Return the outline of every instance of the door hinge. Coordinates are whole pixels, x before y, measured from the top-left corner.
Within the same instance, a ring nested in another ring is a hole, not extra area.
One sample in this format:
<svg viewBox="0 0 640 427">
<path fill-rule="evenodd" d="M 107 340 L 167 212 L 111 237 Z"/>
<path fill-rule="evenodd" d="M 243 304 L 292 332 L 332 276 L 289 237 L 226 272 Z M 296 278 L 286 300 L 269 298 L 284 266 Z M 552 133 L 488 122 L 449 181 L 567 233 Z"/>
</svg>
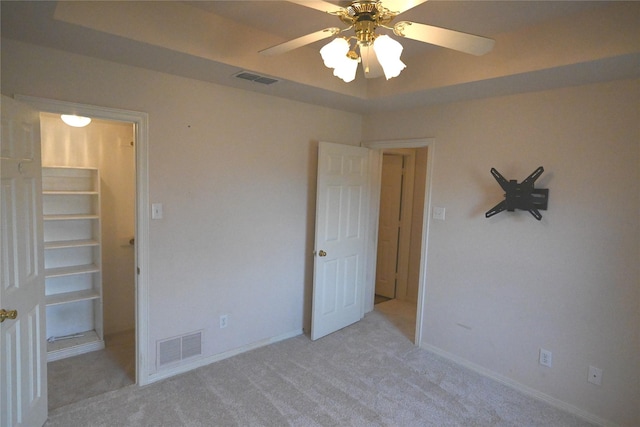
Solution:
<svg viewBox="0 0 640 427">
<path fill-rule="evenodd" d="M 137 270 L 137 274 L 140 275 L 140 268 L 138 267 L 135 269 Z"/>
</svg>

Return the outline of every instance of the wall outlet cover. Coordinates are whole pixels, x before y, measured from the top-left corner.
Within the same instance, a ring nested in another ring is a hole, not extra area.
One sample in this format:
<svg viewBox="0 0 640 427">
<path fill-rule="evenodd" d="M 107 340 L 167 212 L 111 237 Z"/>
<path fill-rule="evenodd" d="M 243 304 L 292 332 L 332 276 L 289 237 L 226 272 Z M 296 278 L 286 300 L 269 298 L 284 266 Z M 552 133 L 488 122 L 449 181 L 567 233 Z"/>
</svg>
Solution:
<svg viewBox="0 0 640 427">
<path fill-rule="evenodd" d="M 540 349 L 539 358 L 539 364 L 544 366 L 551 367 L 552 367 L 552 352 L 548 350 L 542 348 Z"/>
<path fill-rule="evenodd" d="M 436 219 L 441 220 L 445 220 L 446 209 L 443 207 L 434 207 L 433 210 L 433 218 Z"/>
</svg>

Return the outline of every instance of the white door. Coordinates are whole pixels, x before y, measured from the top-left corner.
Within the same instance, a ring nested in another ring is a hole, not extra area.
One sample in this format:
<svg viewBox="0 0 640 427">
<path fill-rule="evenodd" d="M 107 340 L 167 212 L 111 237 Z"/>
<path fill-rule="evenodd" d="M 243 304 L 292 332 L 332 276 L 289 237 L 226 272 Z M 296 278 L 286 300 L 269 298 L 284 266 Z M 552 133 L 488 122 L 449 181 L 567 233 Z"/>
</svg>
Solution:
<svg viewBox="0 0 640 427">
<path fill-rule="evenodd" d="M 0 306 L 3 315 L 17 314 L 16 319 L 6 318 L 0 325 L 0 425 L 4 427 L 25 426 L 42 426 L 47 419 L 47 397 L 44 274 L 41 199 L 41 175 L 39 113 L 11 99 L 2 95 L 1 181 L 0 241 L 1 245 Z"/>
<path fill-rule="evenodd" d="M 377 261 L 375 291 L 376 295 L 392 298 L 396 298 L 396 288 L 398 257 L 398 249 L 401 220 L 401 209 L 403 177 L 403 156 L 394 154 L 384 154 L 383 159 L 381 183 L 380 206 L 378 236 Z"/>
<path fill-rule="evenodd" d="M 362 316 L 365 254 L 365 235 L 369 192 L 368 183 L 368 159 L 369 153 L 367 148 L 320 142 L 319 146 L 318 161 L 314 278 L 312 308 L 311 340 L 315 340 L 360 320 Z"/>
</svg>

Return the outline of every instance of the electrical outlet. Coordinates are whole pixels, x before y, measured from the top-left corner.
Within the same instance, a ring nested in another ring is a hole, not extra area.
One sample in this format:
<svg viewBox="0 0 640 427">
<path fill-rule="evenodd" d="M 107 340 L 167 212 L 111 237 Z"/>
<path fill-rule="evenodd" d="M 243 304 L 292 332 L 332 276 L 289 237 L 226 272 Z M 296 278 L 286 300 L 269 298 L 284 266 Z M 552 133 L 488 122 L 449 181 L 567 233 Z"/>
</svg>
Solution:
<svg viewBox="0 0 640 427">
<path fill-rule="evenodd" d="M 228 315 L 221 315 L 219 319 L 219 327 L 222 328 L 226 328 L 228 325 Z"/>
<path fill-rule="evenodd" d="M 544 366 L 551 367 L 552 367 L 552 352 L 548 350 L 542 348 L 540 349 L 539 358 L 539 364 Z"/>
<path fill-rule="evenodd" d="M 596 385 L 601 385 L 603 370 L 593 366 L 589 366 L 588 382 L 592 383 Z"/>
<path fill-rule="evenodd" d="M 433 210 L 433 218 L 436 219 L 445 221 L 445 215 L 446 209 L 443 207 L 434 207 Z"/>
</svg>

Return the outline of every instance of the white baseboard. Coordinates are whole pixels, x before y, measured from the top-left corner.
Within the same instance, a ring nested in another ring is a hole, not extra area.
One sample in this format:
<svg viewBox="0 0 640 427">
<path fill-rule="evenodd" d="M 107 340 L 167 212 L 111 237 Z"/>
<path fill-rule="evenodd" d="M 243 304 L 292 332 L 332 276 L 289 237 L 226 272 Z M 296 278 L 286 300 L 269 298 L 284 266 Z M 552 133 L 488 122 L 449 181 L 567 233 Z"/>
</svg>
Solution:
<svg viewBox="0 0 640 427">
<path fill-rule="evenodd" d="M 433 346 L 423 343 L 422 348 L 441 357 L 471 370 L 483 376 L 487 377 L 529 396 L 547 403 L 551 405 L 581 418 L 587 421 L 603 427 L 619 427 L 618 425 L 610 421 L 603 419 L 572 405 L 508 378 L 497 373 Z"/>
<path fill-rule="evenodd" d="M 139 385 L 146 385 L 178 375 L 209 364 L 235 356 L 242 353 L 294 337 L 302 334 L 302 330 L 296 330 L 277 336 L 269 338 L 256 342 L 228 351 L 199 359 L 148 375 L 145 382 Z"/>
</svg>

